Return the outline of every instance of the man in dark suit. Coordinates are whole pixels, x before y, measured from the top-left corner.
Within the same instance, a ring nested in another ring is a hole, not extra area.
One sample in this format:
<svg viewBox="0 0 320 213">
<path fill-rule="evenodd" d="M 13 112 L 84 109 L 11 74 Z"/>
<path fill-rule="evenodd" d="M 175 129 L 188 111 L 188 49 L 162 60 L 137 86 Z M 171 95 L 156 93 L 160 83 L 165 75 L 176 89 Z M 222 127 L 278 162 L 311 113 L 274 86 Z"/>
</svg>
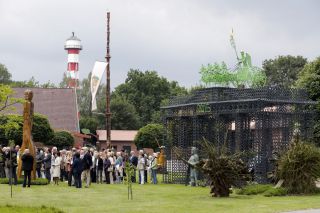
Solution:
<svg viewBox="0 0 320 213">
<path fill-rule="evenodd" d="M 129 159 L 130 164 L 134 167 L 134 171 L 131 178 L 132 182 L 135 183 L 136 181 L 136 169 L 138 162 L 138 158 L 139 157 L 135 156 L 135 152 L 133 151 L 131 151 L 130 154 L 131 155 Z"/>
<path fill-rule="evenodd" d="M 5 158 L 6 156 L 7 167 L 9 171 L 9 185 L 11 185 L 12 183 L 12 178 L 13 180 L 13 184 L 15 185 L 17 185 L 17 175 L 16 171 L 17 165 L 17 153 L 15 149 L 14 148 L 10 148 L 10 151 L 6 154 Z"/>
<path fill-rule="evenodd" d="M 23 156 L 21 157 L 22 163 L 22 169 L 24 172 L 24 176 L 23 187 L 26 187 L 26 182 L 28 178 L 28 187 L 30 187 L 31 181 L 31 173 L 33 169 L 33 167 L 34 157 L 30 154 L 29 149 L 26 149 L 24 152 Z"/>
<path fill-rule="evenodd" d="M 87 147 L 83 147 L 82 149 L 84 152 L 84 156 L 82 160 L 83 169 L 82 174 L 82 181 L 86 181 L 86 183 L 85 187 L 88 188 L 90 184 L 90 174 L 91 168 L 93 164 L 92 159 L 92 157 Z"/>
<path fill-rule="evenodd" d="M 82 162 L 80 158 L 80 153 L 76 152 L 78 153 L 75 153 L 73 162 L 72 167 L 72 171 L 74 178 L 76 188 L 80 188 L 82 187 L 81 178 L 82 169 L 83 167 Z"/>
</svg>

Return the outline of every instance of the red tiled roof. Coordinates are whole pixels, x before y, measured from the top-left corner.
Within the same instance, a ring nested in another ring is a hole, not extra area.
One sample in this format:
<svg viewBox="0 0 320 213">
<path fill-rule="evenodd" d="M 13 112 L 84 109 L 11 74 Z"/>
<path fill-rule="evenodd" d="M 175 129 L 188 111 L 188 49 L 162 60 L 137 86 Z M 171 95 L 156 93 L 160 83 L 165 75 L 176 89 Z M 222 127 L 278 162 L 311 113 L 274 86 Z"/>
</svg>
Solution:
<svg viewBox="0 0 320 213">
<path fill-rule="evenodd" d="M 28 89 L 32 90 L 33 92 L 34 112 L 42 114 L 47 116 L 50 124 L 54 130 L 60 130 L 77 131 L 78 121 L 76 103 L 76 98 L 74 90 L 70 88 L 12 88 L 15 92 L 14 96 L 20 98 L 24 98 L 24 91 Z M 23 109 L 22 104 L 15 104 L 16 110 L 12 113 L 18 114 L 22 114 Z"/>
<path fill-rule="evenodd" d="M 111 130 L 111 141 L 133 141 L 138 131 L 136 130 Z M 106 130 L 97 130 L 96 132 L 99 137 L 99 141 L 106 141 Z"/>
</svg>

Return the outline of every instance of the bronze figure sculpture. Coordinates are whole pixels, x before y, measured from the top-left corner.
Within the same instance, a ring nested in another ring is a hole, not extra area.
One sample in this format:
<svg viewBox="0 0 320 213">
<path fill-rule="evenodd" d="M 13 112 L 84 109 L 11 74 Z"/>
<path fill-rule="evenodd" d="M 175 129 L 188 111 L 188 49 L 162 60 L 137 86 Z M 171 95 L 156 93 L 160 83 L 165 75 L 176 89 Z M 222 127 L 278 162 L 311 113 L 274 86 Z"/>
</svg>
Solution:
<svg viewBox="0 0 320 213">
<path fill-rule="evenodd" d="M 35 159 L 36 152 L 35 148 L 33 144 L 32 135 L 33 118 L 34 110 L 34 105 L 32 101 L 33 96 L 33 92 L 30 90 L 26 90 L 24 94 L 25 98 L 25 101 L 23 105 L 23 117 L 24 121 L 23 126 L 23 140 L 21 148 L 19 152 L 18 169 L 18 177 L 21 177 L 22 169 L 22 164 L 21 157 L 24 152 L 25 149 L 29 149 L 30 153 L 34 158 Z M 34 179 L 36 178 L 36 161 L 34 161 L 33 169 L 31 175 L 33 180 Z"/>
</svg>

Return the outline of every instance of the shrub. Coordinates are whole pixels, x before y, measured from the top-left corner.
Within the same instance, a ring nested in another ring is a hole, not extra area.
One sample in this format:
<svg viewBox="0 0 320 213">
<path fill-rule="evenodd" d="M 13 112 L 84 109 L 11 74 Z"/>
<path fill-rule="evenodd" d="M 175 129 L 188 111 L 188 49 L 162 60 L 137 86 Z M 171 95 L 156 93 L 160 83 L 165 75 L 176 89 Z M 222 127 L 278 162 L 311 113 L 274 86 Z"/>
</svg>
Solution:
<svg viewBox="0 0 320 213">
<path fill-rule="evenodd" d="M 141 128 L 140 128 L 136 136 L 135 137 L 134 141 L 138 149 L 147 148 L 151 148 L 154 150 L 156 150 L 159 146 L 159 145 L 163 144 L 164 130 L 164 129 L 163 125 L 159 124 L 149 124 L 145 126 Z"/>
<path fill-rule="evenodd" d="M 39 178 L 35 180 L 31 180 L 31 185 L 45 185 L 49 184 L 48 180 L 45 178 Z M 0 184 L 9 184 L 9 179 L 7 178 L 0 178 Z M 23 184 L 23 179 L 21 178 L 18 179 L 18 184 Z"/>
<path fill-rule="evenodd" d="M 0 136 L 1 142 L 3 145 L 7 145 L 8 141 L 13 140 L 17 143 L 15 144 L 21 145 L 22 144 L 23 122 L 23 115 L 10 114 L 8 115 L 1 115 L 0 118 Z M 33 126 L 32 130 L 33 140 L 37 142 L 43 142 L 45 145 L 47 141 L 49 141 L 53 136 L 53 131 L 51 127 L 50 126 L 48 119 L 43 115 L 36 113 L 35 112 L 33 119 Z"/>
<path fill-rule="evenodd" d="M 276 196 L 284 196 L 288 194 L 288 190 L 286 188 L 282 187 L 276 188 L 272 187 L 270 188 L 263 193 L 263 195 L 267 197 Z"/>
<path fill-rule="evenodd" d="M 55 146 L 60 149 L 64 148 L 68 148 L 73 146 L 74 142 L 74 139 L 70 132 L 64 131 L 58 131 L 54 133 L 54 137 L 48 142 L 48 145 L 52 145 Z"/>
<path fill-rule="evenodd" d="M 254 184 L 246 186 L 241 189 L 237 190 L 236 193 L 242 195 L 253 195 L 262 194 L 272 188 L 272 185 L 268 184 Z"/>
<path fill-rule="evenodd" d="M 276 178 L 284 180 L 283 187 L 288 188 L 288 193 L 295 194 L 308 193 L 312 193 L 316 192 L 316 186 L 315 182 L 320 175 L 320 149 L 313 144 L 302 142 L 295 140 L 291 145 L 288 151 L 279 159 L 278 166 L 276 172 Z"/>
</svg>

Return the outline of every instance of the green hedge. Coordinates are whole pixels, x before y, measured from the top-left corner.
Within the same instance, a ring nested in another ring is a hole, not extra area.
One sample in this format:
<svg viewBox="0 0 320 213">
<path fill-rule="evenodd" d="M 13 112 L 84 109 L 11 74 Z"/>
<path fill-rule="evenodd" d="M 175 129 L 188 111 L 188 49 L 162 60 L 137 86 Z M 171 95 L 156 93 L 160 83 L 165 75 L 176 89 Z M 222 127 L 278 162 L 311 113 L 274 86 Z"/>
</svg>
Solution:
<svg viewBox="0 0 320 213">
<path fill-rule="evenodd" d="M 35 180 L 31 180 L 31 185 L 47 185 L 49 183 L 47 179 L 43 178 L 39 178 Z M 0 184 L 9 184 L 9 179 L 7 178 L 0 178 Z M 18 184 L 23 184 L 23 179 L 21 178 L 18 179 Z"/>
<path fill-rule="evenodd" d="M 235 192 L 240 195 L 256 195 L 261 194 L 267 197 L 276 196 L 284 196 L 288 194 L 288 190 L 285 188 L 284 187 L 274 188 L 274 186 L 270 184 L 254 184 L 252 185 L 248 185 L 241 189 L 237 189 Z"/>
<path fill-rule="evenodd" d="M 273 187 L 272 185 L 268 184 L 252 184 L 254 185 L 249 185 L 244 187 L 244 188 L 237 190 L 236 189 L 236 194 L 243 195 L 254 195 L 261 194 Z"/>
<path fill-rule="evenodd" d="M 3 213 L 21 212 L 26 213 L 36 213 L 65 213 L 65 212 L 54 207 L 48 207 L 43 205 L 40 207 L 29 207 L 17 206 L 7 205 L 5 206 L 0 206 L 0 212 Z"/>
<path fill-rule="evenodd" d="M 269 189 L 262 194 L 267 197 L 276 196 L 284 196 L 288 194 L 288 190 L 286 188 L 282 187 L 276 188 L 273 187 Z"/>
</svg>

